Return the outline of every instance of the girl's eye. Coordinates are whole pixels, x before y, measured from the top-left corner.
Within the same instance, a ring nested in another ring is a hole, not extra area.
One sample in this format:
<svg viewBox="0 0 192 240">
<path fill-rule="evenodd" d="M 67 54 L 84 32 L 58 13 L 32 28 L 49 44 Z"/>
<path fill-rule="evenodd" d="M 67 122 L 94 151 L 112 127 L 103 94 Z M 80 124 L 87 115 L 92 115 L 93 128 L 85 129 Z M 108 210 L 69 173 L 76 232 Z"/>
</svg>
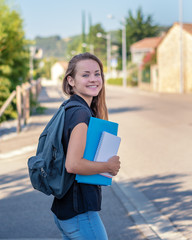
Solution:
<svg viewBox="0 0 192 240">
<path fill-rule="evenodd" d="M 100 76 L 101 74 L 100 73 L 96 73 L 95 76 Z"/>
<path fill-rule="evenodd" d="M 83 77 L 88 77 L 89 75 L 88 74 L 84 74 Z"/>
</svg>

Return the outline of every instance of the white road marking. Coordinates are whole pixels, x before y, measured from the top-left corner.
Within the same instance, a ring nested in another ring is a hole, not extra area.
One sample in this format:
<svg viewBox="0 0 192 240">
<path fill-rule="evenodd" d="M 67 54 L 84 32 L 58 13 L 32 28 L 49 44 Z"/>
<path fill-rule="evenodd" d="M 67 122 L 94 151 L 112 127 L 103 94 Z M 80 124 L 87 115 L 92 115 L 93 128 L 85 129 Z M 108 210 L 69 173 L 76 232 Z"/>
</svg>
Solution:
<svg viewBox="0 0 192 240">
<path fill-rule="evenodd" d="M 34 151 L 35 149 L 36 151 L 37 145 L 30 145 L 32 146 L 27 146 L 13 151 L 6 153 L 4 153 L 0 154 L 0 160 L 2 160 L 14 157 L 20 155 L 30 152 Z"/>
</svg>

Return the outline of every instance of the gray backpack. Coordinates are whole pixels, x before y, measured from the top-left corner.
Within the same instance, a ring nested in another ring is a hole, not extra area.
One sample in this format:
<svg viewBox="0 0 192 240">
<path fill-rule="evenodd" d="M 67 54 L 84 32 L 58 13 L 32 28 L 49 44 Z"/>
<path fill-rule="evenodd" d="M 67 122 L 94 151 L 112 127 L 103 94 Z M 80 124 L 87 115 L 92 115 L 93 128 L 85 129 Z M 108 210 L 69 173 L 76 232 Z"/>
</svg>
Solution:
<svg viewBox="0 0 192 240">
<path fill-rule="evenodd" d="M 83 107 L 88 110 L 91 115 L 90 110 L 86 106 L 82 104 L 77 101 L 70 101 L 68 100 L 63 103 L 44 129 L 39 138 L 38 148 L 37 149 L 36 156 L 33 156 L 28 159 L 28 166 L 29 174 L 32 185 L 35 189 L 40 191 L 47 195 L 51 195 L 51 194 L 59 199 L 62 198 L 71 186 L 75 178 L 75 175 L 67 173 L 65 166 L 65 156 L 62 143 L 62 138 L 64 126 L 65 114 L 65 109 L 73 107 Z"/>
</svg>

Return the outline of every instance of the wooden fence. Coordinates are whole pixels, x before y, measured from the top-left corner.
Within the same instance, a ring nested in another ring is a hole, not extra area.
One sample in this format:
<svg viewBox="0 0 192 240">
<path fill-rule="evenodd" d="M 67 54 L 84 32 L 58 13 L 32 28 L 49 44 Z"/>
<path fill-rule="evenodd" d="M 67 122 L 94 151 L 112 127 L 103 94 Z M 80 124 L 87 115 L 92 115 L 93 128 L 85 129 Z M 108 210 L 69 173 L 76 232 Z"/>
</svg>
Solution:
<svg viewBox="0 0 192 240">
<path fill-rule="evenodd" d="M 10 104 L 15 97 L 16 96 L 17 116 L 17 132 L 20 132 L 21 130 L 21 120 L 23 117 L 24 121 L 25 126 L 26 125 L 30 116 L 30 95 L 32 96 L 33 100 L 36 100 L 38 95 L 41 90 L 41 79 L 37 79 L 39 80 L 32 80 L 31 83 L 26 82 L 21 85 L 18 85 L 15 90 L 11 93 L 9 97 L 3 105 L 0 110 L 0 117 L 1 117 L 6 109 Z"/>
</svg>

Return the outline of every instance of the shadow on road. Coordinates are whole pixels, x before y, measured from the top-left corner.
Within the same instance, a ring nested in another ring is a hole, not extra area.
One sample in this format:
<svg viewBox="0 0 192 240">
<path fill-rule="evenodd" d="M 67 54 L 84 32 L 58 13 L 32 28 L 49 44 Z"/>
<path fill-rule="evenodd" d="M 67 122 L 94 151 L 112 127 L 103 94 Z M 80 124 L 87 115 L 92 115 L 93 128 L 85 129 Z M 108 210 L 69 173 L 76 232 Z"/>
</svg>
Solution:
<svg viewBox="0 0 192 240">
<path fill-rule="evenodd" d="M 121 108 L 109 108 L 108 110 L 109 114 L 113 114 L 118 113 L 125 112 L 140 111 L 146 110 L 142 107 L 123 107 Z"/>
<path fill-rule="evenodd" d="M 32 189 L 26 170 L 24 168 L 14 172 L 0 176 L 0 197 L 0 217 L 1 221 L 0 228 L 0 236 L 3 238 L 11 238 L 38 237 L 59 238 L 60 234 L 53 221 L 52 215 L 50 210 L 52 198 Z M 169 175 L 163 176 L 155 175 L 150 177 L 137 179 L 132 182 L 134 186 L 145 194 L 163 214 L 168 216 L 171 221 L 173 221 L 177 228 L 181 231 L 189 231 L 188 228 L 192 226 L 187 225 L 187 221 L 191 221 L 192 219 L 191 209 L 192 205 L 191 199 L 192 191 L 186 191 L 182 190 L 182 179 L 186 175 Z M 111 191 L 110 187 L 103 187 L 103 200 L 101 216 L 103 220 L 111 240 L 121 240 L 125 239 L 129 240 L 133 239 L 138 240 L 145 239 L 140 236 L 139 237 L 137 228 L 135 228 L 134 223 L 124 208 L 120 203 L 118 197 Z M 129 182 L 125 183 L 122 183 L 128 186 Z"/>
<path fill-rule="evenodd" d="M 60 238 L 60 233 L 54 223 L 52 214 L 50 210 L 53 197 L 51 196 L 47 196 L 33 189 L 29 181 L 28 172 L 27 174 L 26 168 L 22 168 L 17 171 L 6 174 L 0 175 L 0 193 L 1 191 L 0 200 L 0 234 L 1 238 L 13 238 L 11 239 L 20 238 Z M 137 229 L 135 229 L 133 221 L 128 217 L 127 213 L 117 197 L 109 186 L 108 187 L 103 188 L 103 199 L 101 216 L 106 227 L 110 239 L 113 240 L 133 240 L 131 239 L 139 240 L 143 239 Z"/>
<path fill-rule="evenodd" d="M 165 176 L 156 175 L 149 177 L 145 178 L 141 178 L 133 182 L 135 187 L 136 187 L 146 195 L 162 213 L 168 217 L 181 232 L 184 231 L 188 232 L 192 229 L 192 225 L 188 224 L 192 222 L 192 211 L 191 213 L 192 205 L 192 190 L 184 190 L 183 187 L 184 179 L 188 175 L 180 174 L 172 174 L 168 175 L 163 175 Z"/>
<path fill-rule="evenodd" d="M 52 213 L 51 215 L 50 209 L 52 198 L 34 190 L 30 184 L 28 174 L 25 168 L 23 168 L 16 171 L 8 174 L 0 175 L 0 228 L 0 238 L 13 238 L 11 239 L 20 238 L 60 238 L 60 234 L 57 229 L 54 223 Z"/>
</svg>

